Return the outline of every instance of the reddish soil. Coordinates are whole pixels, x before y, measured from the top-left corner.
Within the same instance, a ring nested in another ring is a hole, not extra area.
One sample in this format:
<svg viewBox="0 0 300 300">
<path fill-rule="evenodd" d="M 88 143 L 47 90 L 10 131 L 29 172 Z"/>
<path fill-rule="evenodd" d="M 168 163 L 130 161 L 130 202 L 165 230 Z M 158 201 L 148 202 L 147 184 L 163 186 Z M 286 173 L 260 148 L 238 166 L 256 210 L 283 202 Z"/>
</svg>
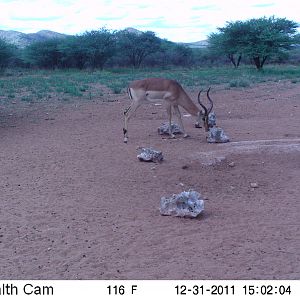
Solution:
<svg viewBox="0 0 300 300">
<path fill-rule="evenodd" d="M 124 145 L 122 133 L 123 121 L 122 110 L 130 104 L 126 95 L 107 95 L 108 100 L 116 102 L 99 102 L 24 104 L 18 101 L 0 110 L 1 163 L 0 178 L 0 279 L 300 279 L 300 181 L 300 83 L 274 82 L 247 88 L 227 90 L 221 87 L 214 87 L 211 94 L 214 99 L 218 125 L 225 130 L 232 142 L 227 144 L 207 144 L 204 130 L 194 128 L 192 118 L 184 117 L 184 123 L 191 138 L 184 139 L 180 136 L 174 140 L 157 135 L 157 127 L 168 118 L 162 106 L 142 106 L 129 125 L 129 143 Z M 160 197 L 191 189 L 201 193 L 205 200 L 205 212 L 195 219 L 161 216 L 159 212 Z M 162 151 L 166 160 L 160 164 L 139 162 L 136 156 L 138 146 L 152 147 Z M 197 92 L 190 92 L 194 99 Z"/>
</svg>

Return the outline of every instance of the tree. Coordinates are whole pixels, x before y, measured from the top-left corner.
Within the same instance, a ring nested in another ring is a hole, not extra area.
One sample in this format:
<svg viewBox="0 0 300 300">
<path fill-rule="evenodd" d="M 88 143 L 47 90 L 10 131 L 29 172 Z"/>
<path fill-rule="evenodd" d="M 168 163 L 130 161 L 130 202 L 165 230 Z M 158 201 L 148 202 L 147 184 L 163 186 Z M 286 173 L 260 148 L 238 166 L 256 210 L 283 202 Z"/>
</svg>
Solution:
<svg viewBox="0 0 300 300">
<path fill-rule="evenodd" d="M 15 48 L 11 45 L 5 41 L 1 39 L 0 40 L 0 71 L 3 71 L 8 65 L 11 58 L 13 57 Z"/>
<path fill-rule="evenodd" d="M 155 33 L 150 31 L 144 32 L 131 32 L 127 30 L 122 30 L 117 33 L 117 37 L 118 51 L 120 53 L 128 59 L 129 64 L 135 68 L 139 68 L 146 57 L 153 53 L 157 52 L 159 50 L 161 41 L 158 37 L 156 37 Z"/>
<path fill-rule="evenodd" d="M 87 60 L 88 62 L 88 57 L 87 52 L 85 46 L 82 41 L 81 36 L 71 36 L 67 38 L 59 45 L 59 50 L 61 54 L 61 64 L 60 64 L 62 68 L 74 68 L 83 69 L 86 65 Z"/>
<path fill-rule="evenodd" d="M 116 43 L 114 34 L 109 31 L 109 30 L 105 28 L 100 28 L 102 29 L 96 31 L 94 30 L 89 32 L 85 32 L 79 39 L 81 43 L 81 47 L 82 51 L 84 51 L 87 58 L 86 65 L 92 68 L 92 69 L 97 68 L 103 69 L 104 66 L 108 59 L 114 55 Z"/>
<path fill-rule="evenodd" d="M 171 62 L 173 65 L 180 66 L 188 66 L 192 65 L 193 61 L 193 50 L 190 48 L 186 46 L 178 44 L 175 44 L 172 50 Z"/>
<path fill-rule="evenodd" d="M 38 42 L 34 43 L 28 46 L 25 50 L 25 61 L 33 65 L 37 66 L 41 68 L 52 69 L 56 68 L 60 66 L 60 62 L 61 54 L 59 50 L 59 45 L 61 41 L 60 39 L 51 39 L 46 41 Z"/>
<path fill-rule="evenodd" d="M 234 66 L 236 69 L 240 64 L 242 56 L 241 43 L 238 39 L 242 36 L 243 32 L 242 31 L 240 21 L 235 23 L 229 23 L 225 28 L 219 28 L 220 33 L 212 33 L 209 37 L 209 48 L 213 55 L 220 55 L 225 54 L 226 56 Z"/>
<path fill-rule="evenodd" d="M 257 19 L 252 19 L 245 21 L 227 22 L 227 26 L 218 29 L 219 33 L 212 34 L 209 38 L 211 49 L 219 51 L 227 55 L 234 65 L 238 66 L 241 56 L 248 56 L 254 63 L 257 69 L 262 69 L 267 59 L 273 56 L 282 54 L 291 48 L 298 24 L 285 18 L 276 18 L 273 16 L 268 18 L 265 17 Z"/>
</svg>

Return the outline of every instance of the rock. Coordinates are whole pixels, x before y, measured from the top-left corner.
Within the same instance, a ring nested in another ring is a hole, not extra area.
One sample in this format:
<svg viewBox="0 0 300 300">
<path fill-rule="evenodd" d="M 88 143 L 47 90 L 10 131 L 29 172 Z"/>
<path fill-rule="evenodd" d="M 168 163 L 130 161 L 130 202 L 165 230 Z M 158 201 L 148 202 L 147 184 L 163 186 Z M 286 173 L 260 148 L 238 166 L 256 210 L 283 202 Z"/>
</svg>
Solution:
<svg viewBox="0 0 300 300">
<path fill-rule="evenodd" d="M 137 155 L 137 157 L 140 161 L 151 162 L 160 162 L 163 160 L 163 156 L 161 151 L 158 151 L 151 148 L 140 148 L 140 154 Z"/>
<path fill-rule="evenodd" d="M 211 128 L 212 127 L 216 126 L 216 116 L 214 112 L 210 112 L 212 113 L 209 113 L 208 118 L 208 124 Z"/>
<path fill-rule="evenodd" d="M 163 134 L 169 135 L 169 123 L 167 122 L 165 123 L 163 123 L 158 129 L 158 133 L 161 135 L 165 135 Z M 175 123 L 171 123 L 171 132 L 174 134 L 179 134 L 183 133 L 180 127 Z"/>
<path fill-rule="evenodd" d="M 235 162 L 231 162 L 227 165 L 230 167 L 235 167 Z"/>
<path fill-rule="evenodd" d="M 178 194 L 174 194 L 170 197 L 162 197 L 160 201 L 160 211 L 161 215 L 165 215 L 183 217 L 187 217 L 194 218 L 198 216 L 204 209 L 204 201 L 201 197 L 200 193 L 193 190 L 185 191 Z"/>
<path fill-rule="evenodd" d="M 210 143 L 225 143 L 229 142 L 229 139 L 226 134 L 225 134 L 223 129 L 218 127 L 213 127 L 209 129 L 208 137 L 207 138 L 207 142 Z"/>
<path fill-rule="evenodd" d="M 254 182 L 252 182 L 251 184 L 250 182 L 250 187 L 253 188 L 258 188 L 258 183 Z"/>
</svg>

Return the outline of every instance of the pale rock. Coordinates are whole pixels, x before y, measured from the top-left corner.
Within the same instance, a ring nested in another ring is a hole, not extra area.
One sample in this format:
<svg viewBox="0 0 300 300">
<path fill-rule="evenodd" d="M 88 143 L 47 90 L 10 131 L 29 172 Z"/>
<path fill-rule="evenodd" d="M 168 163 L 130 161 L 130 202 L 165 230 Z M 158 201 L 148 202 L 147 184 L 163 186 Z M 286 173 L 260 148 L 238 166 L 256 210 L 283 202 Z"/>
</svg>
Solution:
<svg viewBox="0 0 300 300">
<path fill-rule="evenodd" d="M 210 112 L 212 113 L 209 113 L 208 118 L 208 123 L 209 127 L 213 127 L 216 126 L 216 114 L 214 112 Z"/>
<path fill-rule="evenodd" d="M 229 142 L 229 139 L 222 128 L 218 127 L 213 127 L 209 129 L 207 140 L 208 143 L 225 143 Z"/>
<path fill-rule="evenodd" d="M 140 154 L 137 155 L 137 157 L 140 161 L 151 162 L 160 162 L 163 160 L 163 156 L 161 151 L 158 151 L 151 148 L 140 148 Z"/>
<path fill-rule="evenodd" d="M 184 217 L 196 218 L 204 209 L 204 201 L 201 197 L 201 194 L 193 190 L 185 191 L 178 194 L 174 194 L 169 197 L 162 197 L 160 201 L 160 211 L 161 215 Z"/>
<path fill-rule="evenodd" d="M 158 133 L 161 135 L 169 135 L 169 123 L 167 122 L 163 123 L 158 129 Z M 175 123 L 171 123 L 171 132 L 174 134 L 179 134 L 183 133 L 180 127 Z"/>
</svg>

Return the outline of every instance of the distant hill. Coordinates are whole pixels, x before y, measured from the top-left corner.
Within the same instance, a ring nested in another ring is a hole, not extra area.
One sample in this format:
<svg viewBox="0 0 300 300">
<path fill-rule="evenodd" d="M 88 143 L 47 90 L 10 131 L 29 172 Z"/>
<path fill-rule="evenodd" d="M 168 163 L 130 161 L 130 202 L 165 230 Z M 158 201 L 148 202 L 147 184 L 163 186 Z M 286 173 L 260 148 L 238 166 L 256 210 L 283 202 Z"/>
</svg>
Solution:
<svg viewBox="0 0 300 300">
<path fill-rule="evenodd" d="M 204 40 L 195 42 L 187 43 L 179 43 L 187 47 L 194 48 L 207 48 L 208 46 L 208 42 L 207 40 Z"/>
<path fill-rule="evenodd" d="M 45 30 L 40 31 L 36 33 L 32 33 L 26 34 L 21 32 L 15 31 L 8 31 L 0 30 L 0 38 L 3 39 L 9 43 L 13 44 L 20 48 L 23 48 L 29 45 L 34 42 L 44 41 L 50 39 L 67 37 L 67 35 L 51 31 Z"/>
<path fill-rule="evenodd" d="M 24 48 L 29 45 L 35 42 L 44 41 L 49 39 L 60 38 L 64 38 L 69 35 L 59 33 L 52 31 L 46 30 L 42 30 L 35 33 L 31 33 L 27 34 L 21 32 L 9 30 L 9 31 L 0 30 L 0 38 L 3 39 L 9 43 L 13 44 L 20 48 Z M 206 39 L 201 41 L 188 43 L 177 43 L 187 47 L 194 48 L 205 48 L 209 45 Z M 129 27 L 124 29 L 126 31 L 140 35 L 143 32 L 133 28 Z"/>
<path fill-rule="evenodd" d="M 128 27 L 123 30 L 126 31 L 130 33 L 134 33 L 134 34 L 138 35 L 142 34 L 142 31 L 136 29 L 131 27 Z"/>
<path fill-rule="evenodd" d="M 179 42 L 178 44 L 184 45 L 184 46 L 192 48 L 204 48 L 208 47 L 208 42 L 207 40 L 204 40 L 200 41 L 187 43 Z M 134 33 L 138 35 L 142 33 L 142 31 L 136 29 L 131 27 L 128 27 L 123 30 L 126 31 L 130 33 Z"/>
</svg>

